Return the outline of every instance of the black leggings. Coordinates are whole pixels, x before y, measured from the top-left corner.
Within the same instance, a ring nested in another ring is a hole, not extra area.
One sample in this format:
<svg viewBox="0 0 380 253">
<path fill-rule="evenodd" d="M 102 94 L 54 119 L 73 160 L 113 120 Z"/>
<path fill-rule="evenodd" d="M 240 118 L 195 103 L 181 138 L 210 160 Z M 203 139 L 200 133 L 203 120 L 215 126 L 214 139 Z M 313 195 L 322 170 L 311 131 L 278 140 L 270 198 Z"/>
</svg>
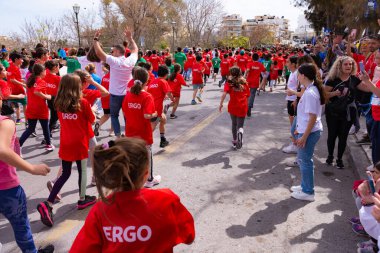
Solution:
<svg viewBox="0 0 380 253">
<path fill-rule="evenodd" d="M 43 130 L 43 134 L 47 145 L 50 145 L 51 143 L 49 126 L 48 125 L 48 120 L 46 119 L 28 119 L 28 127 L 23 133 L 19 140 L 20 144 L 20 146 L 22 146 L 26 140 L 35 130 L 37 123 L 38 120 Z"/>
<path fill-rule="evenodd" d="M 62 160 L 62 173 L 59 177 L 57 181 L 56 181 L 50 194 L 48 198 L 49 203 L 54 203 L 54 201 L 57 195 L 61 190 L 61 189 L 66 182 L 69 178 L 71 174 L 72 168 L 72 162 L 70 161 L 66 161 Z M 81 199 L 85 198 L 86 189 L 87 181 L 87 159 L 83 159 L 85 160 L 80 160 L 76 161 L 79 176 L 78 179 L 78 184 L 80 197 Z"/>
<path fill-rule="evenodd" d="M 54 106 L 55 97 L 53 96 L 52 95 L 51 100 L 47 100 L 49 109 L 50 110 L 50 114 L 49 127 L 50 131 L 57 125 L 58 117 L 57 112 Z"/>
<path fill-rule="evenodd" d="M 352 121 L 348 122 L 346 118 L 341 118 L 331 114 L 327 109 L 326 112 L 326 120 L 328 131 L 327 145 L 328 149 L 328 153 L 329 157 L 334 155 L 334 151 L 336 138 L 338 138 L 338 152 L 337 159 L 340 160 L 342 159 L 347 143 L 347 139 L 348 137 L 349 131 L 352 125 Z"/>
<path fill-rule="evenodd" d="M 232 130 L 233 140 L 236 141 L 237 139 L 237 133 L 238 129 L 243 128 L 245 119 L 245 117 L 238 117 L 231 114 L 230 115 L 232 122 Z"/>
</svg>

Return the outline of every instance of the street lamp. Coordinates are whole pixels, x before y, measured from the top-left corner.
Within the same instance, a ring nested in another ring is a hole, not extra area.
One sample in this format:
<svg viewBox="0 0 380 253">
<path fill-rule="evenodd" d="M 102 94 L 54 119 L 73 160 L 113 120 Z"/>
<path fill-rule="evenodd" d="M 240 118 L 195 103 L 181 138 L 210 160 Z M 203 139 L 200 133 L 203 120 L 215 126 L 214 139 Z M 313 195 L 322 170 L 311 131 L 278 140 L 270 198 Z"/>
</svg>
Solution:
<svg viewBox="0 0 380 253">
<path fill-rule="evenodd" d="M 79 47 L 81 47 L 80 33 L 79 26 L 79 21 L 78 16 L 80 8 L 81 7 L 77 4 L 74 4 L 73 9 L 76 17 L 76 21 L 77 31 L 78 37 Z"/>
<path fill-rule="evenodd" d="M 173 54 L 175 51 L 174 47 L 175 43 L 175 27 L 176 23 L 177 22 L 173 21 L 171 23 L 173 31 L 172 44 Z"/>
</svg>

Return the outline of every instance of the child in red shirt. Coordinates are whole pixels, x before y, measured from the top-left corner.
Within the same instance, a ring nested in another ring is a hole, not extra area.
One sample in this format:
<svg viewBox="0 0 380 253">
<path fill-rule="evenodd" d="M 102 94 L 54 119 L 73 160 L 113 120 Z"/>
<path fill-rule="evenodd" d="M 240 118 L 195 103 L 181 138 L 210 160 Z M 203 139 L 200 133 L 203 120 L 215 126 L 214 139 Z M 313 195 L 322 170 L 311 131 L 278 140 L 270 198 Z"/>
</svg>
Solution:
<svg viewBox="0 0 380 253">
<path fill-rule="evenodd" d="M 259 88 L 260 84 L 260 75 L 266 72 L 266 70 L 263 64 L 258 61 L 259 59 L 259 55 L 255 52 L 252 56 L 252 61 L 248 63 L 247 67 L 246 76 L 247 81 L 250 88 L 250 94 L 248 106 L 247 116 L 250 117 L 251 115 L 251 111 L 253 107 L 254 102 L 257 90 Z"/>
<path fill-rule="evenodd" d="M 27 94 L 28 98 L 27 103 L 27 108 L 25 114 L 28 120 L 28 126 L 20 138 L 20 145 L 21 147 L 31 134 L 35 132 L 37 121 L 39 121 L 42 128 L 45 140 L 45 149 L 48 151 L 52 151 L 55 149 L 51 142 L 50 132 L 48 122 L 49 114 L 49 110 L 46 101 L 51 99 L 51 95 L 47 94 L 47 86 L 44 78 L 46 75 L 46 71 L 44 66 L 40 64 L 35 64 L 33 67 L 31 76 L 27 79 Z"/>
<path fill-rule="evenodd" d="M 93 168 L 97 182 L 97 187 L 101 200 L 92 208 L 87 217 L 84 225 L 78 234 L 69 252 L 74 253 L 91 252 L 116 253 L 121 252 L 172 252 L 175 246 L 182 243 L 191 244 L 195 237 L 194 221 L 191 214 L 181 202 L 179 197 L 169 189 L 150 190 L 142 188 L 149 175 L 149 153 L 146 148 L 146 144 L 143 140 L 135 138 L 121 138 L 95 147 Z M 112 191 L 107 197 L 105 191 Z"/>
<path fill-rule="evenodd" d="M 89 139 L 88 126 L 95 121 L 95 116 L 88 101 L 82 97 L 82 85 L 80 77 L 74 74 L 69 74 L 62 77 L 55 103 L 61 127 L 59 157 L 62 161 L 62 173 L 54 185 L 47 200 L 41 203 L 37 206 L 37 210 L 40 214 L 42 223 L 50 227 L 54 226 L 53 219 L 52 206 L 57 195 L 70 176 L 73 162 L 76 162 L 79 175 L 79 193 L 80 197 L 77 204 L 77 209 L 80 210 L 92 205 L 96 202 L 96 197 L 86 195 L 87 177 L 87 163 L 89 144 Z M 66 103 L 69 98 L 72 103 Z"/>
<path fill-rule="evenodd" d="M 222 83 L 223 85 L 226 80 L 227 80 L 227 76 L 229 75 L 229 70 L 231 66 L 231 64 L 228 58 L 228 54 L 224 54 L 223 59 L 220 64 L 221 72 L 221 74 L 222 78 L 220 82 L 219 80 L 219 85 L 217 86 L 221 87 Z"/>
<path fill-rule="evenodd" d="M 181 74 L 180 75 L 181 69 L 181 65 L 177 64 L 174 64 L 174 70 L 172 74 L 170 76 L 168 80 L 169 85 L 172 91 L 173 98 L 174 100 L 170 105 L 170 106 L 174 106 L 170 115 L 170 119 L 176 119 L 177 117 L 175 113 L 178 107 L 180 99 L 180 95 L 182 86 L 186 86 L 189 87 L 189 85 L 187 85 L 185 80 Z"/>
<path fill-rule="evenodd" d="M 196 57 L 196 61 L 193 65 L 192 72 L 193 95 L 193 97 L 191 103 L 193 105 L 197 104 L 197 102 L 195 100 L 196 96 L 199 102 L 202 102 L 201 97 L 201 92 L 197 97 L 198 90 L 202 90 L 203 88 L 203 74 L 205 70 L 205 66 L 204 65 L 201 61 L 202 61 L 202 57 L 201 55 L 197 55 Z"/>
<path fill-rule="evenodd" d="M 273 87 L 276 87 L 277 83 L 277 80 L 279 75 L 278 73 L 279 69 L 278 62 L 275 60 L 271 66 L 270 71 L 270 82 L 269 84 L 270 88 L 270 92 L 272 92 L 273 91 Z"/>
<path fill-rule="evenodd" d="M 210 56 L 208 55 L 206 55 L 206 58 L 204 63 L 205 63 L 204 80 L 204 86 L 205 86 L 207 81 L 210 76 L 211 73 L 212 63 L 210 60 Z"/>
<path fill-rule="evenodd" d="M 240 149 L 243 144 L 243 135 L 244 131 L 243 129 L 245 118 L 247 114 L 248 108 L 248 98 L 250 95 L 250 91 L 247 82 L 243 77 L 240 67 L 235 66 L 230 69 L 230 76 L 226 83 L 224 87 L 224 92 L 221 98 L 219 109 L 220 113 L 223 107 L 223 103 L 228 93 L 230 96 L 230 100 L 228 104 L 228 111 L 230 114 L 232 122 L 233 148 L 236 149 Z"/>
<path fill-rule="evenodd" d="M 145 141 L 151 155 L 150 158 L 150 175 L 144 187 L 150 188 L 160 183 L 161 179 L 160 175 L 153 176 L 153 164 L 151 147 L 153 143 L 153 133 L 151 119 L 156 118 L 158 114 L 156 110 L 153 96 L 145 90 L 148 80 L 148 72 L 144 68 L 138 67 L 134 67 L 133 76 L 134 81 L 130 91 L 127 94 L 123 102 L 122 108 L 124 115 L 128 120 L 125 131 L 127 137 L 134 137 L 142 139 Z"/>
<path fill-rule="evenodd" d="M 47 94 L 51 95 L 51 100 L 48 100 L 48 107 L 50 111 L 49 129 L 52 134 L 53 129 L 59 130 L 59 125 L 57 124 L 58 120 L 58 116 L 56 111 L 54 105 L 55 98 L 57 94 L 60 81 L 61 77 L 57 75 L 59 72 L 59 65 L 58 61 L 54 60 L 50 60 L 44 63 L 47 70 L 46 75 L 44 79 L 46 83 L 47 87 Z"/>
<path fill-rule="evenodd" d="M 169 73 L 169 68 L 165 65 L 161 65 L 158 69 L 158 78 L 153 81 L 148 87 L 147 90 L 154 98 L 155 108 L 157 112 L 157 118 L 151 119 L 153 132 L 159 122 L 159 128 L 161 141 L 160 142 L 160 147 L 163 148 L 170 144 L 166 139 L 165 135 L 166 113 L 168 109 L 168 106 L 165 106 L 165 110 L 163 104 L 166 95 L 173 101 L 174 100 L 171 91 L 169 84 L 166 80 Z"/>
</svg>

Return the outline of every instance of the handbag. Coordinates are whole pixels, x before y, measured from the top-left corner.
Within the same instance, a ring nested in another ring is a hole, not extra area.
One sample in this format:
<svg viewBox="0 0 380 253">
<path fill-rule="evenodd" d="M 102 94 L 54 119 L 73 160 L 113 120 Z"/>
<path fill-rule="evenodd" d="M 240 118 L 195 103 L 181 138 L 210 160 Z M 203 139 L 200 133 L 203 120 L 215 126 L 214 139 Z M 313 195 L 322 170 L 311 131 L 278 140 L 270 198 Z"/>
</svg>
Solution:
<svg viewBox="0 0 380 253">
<path fill-rule="evenodd" d="M 352 103 L 350 96 L 349 97 L 350 93 L 349 91 L 351 87 L 351 78 L 350 76 L 349 83 L 349 87 L 347 92 L 348 93 L 343 96 L 338 97 L 331 102 L 327 104 L 326 108 L 332 115 L 346 118 L 348 106 Z M 345 83 L 344 82 L 343 80 L 342 82 L 335 86 L 333 90 L 334 91 L 338 90 L 338 89 L 342 88 L 341 84 Z M 345 87 L 344 85 L 343 88 Z"/>
<path fill-rule="evenodd" d="M 9 102 L 5 100 L 3 100 L 3 103 L 1 109 L 1 115 L 4 116 L 9 116 L 13 114 L 14 113 L 14 109 L 11 107 L 10 102 Z"/>
</svg>

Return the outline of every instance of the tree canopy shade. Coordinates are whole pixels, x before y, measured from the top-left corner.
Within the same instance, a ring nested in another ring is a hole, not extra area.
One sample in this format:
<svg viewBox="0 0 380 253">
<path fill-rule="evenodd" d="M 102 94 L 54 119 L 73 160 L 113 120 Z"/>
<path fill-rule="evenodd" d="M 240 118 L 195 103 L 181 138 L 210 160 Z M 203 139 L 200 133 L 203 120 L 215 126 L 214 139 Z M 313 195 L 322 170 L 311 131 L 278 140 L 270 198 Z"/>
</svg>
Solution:
<svg viewBox="0 0 380 253">
<path fill-rule="evenodd" d="M 374 33 L 378 28 L 377 19 L 380 13 L 379 5 L 369 5 L 369 0 L 357 0 L 353 1 L 341 0 L 293 0 L 295 6 L 302 7 L 306 7 L 305 14 L 306 19 L 310 22 L 317 33 L 321 31 L 323 27 L 331 30 L 337 33 L 342 33 L 346 27 L 353 28 L 362 29 L 366 28 Z"/>
</svg>

